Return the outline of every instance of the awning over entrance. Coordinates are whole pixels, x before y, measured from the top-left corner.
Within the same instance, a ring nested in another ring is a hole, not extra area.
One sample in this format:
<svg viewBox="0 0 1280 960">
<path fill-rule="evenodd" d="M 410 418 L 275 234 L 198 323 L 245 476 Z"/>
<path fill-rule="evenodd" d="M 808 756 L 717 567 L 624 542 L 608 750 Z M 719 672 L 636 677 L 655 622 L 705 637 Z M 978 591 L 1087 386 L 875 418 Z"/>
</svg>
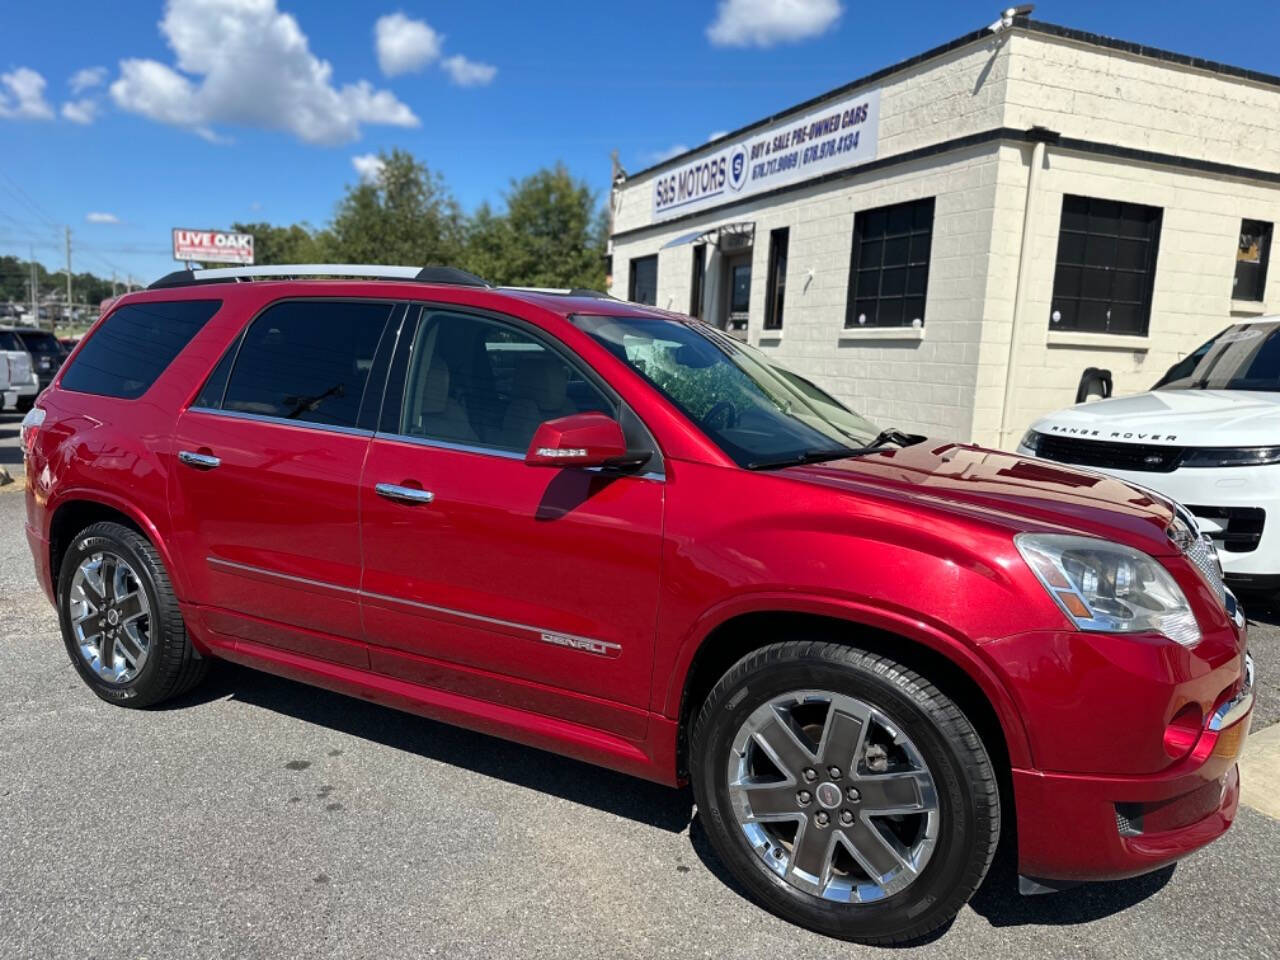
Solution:
<svg viewBox="0 0 1280 960">
<path fill-rule="evenodd" d="M 753 221 L 741 221 L 721 225 L 713 228 L 698 230 L 680 236 L 669 241 L 663 245 L 662 249 L 693 243 L 709 242 L 718 246 L 725 237 L 733 238 L 725 245 L 737 248 L 750 246 L 753 241 L 755 225 Z"/>
</svg>

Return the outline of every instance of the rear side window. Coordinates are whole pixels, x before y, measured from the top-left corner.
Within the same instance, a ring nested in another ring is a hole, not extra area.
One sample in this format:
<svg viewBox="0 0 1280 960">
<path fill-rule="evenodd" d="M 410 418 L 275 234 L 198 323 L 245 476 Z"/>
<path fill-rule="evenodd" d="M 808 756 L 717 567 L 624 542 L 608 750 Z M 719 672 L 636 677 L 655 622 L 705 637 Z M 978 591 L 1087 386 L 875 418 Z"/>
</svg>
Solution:
<svg viewBox="0 0 1280 960">
<path fill-rule="evenodd" d="M 18 335 L 31 354 L 41 354 L 56 355 L 63 352 L 63 348 L 54 335 L 46 332 L 23 332 Z"/>
<path fill-rule="evenodd" d="M 180 352 L 222 305 L 219 300 L 185 300 L 124 305 L 112 313 L 83 345 L 72 363 L 63 374 L 60 387 L 69 390 L 124 399 L 134 399 L 146 392 Z"/>
<path fill-rule="evenodd" d="M 388 302 L 294 301 L 274 305 L 261 314 L 245 333 L 228 380 L 222 405 L 225 410 L 342 427 L 355 427 L 364 390 L 378 343 L 393 307 Z"/>
<path fill-rule="evenodd" d="M 0 351 L 24 351 L 25 349 L 22 343 L 14 333 L 0 330 Z"/>
</svg>

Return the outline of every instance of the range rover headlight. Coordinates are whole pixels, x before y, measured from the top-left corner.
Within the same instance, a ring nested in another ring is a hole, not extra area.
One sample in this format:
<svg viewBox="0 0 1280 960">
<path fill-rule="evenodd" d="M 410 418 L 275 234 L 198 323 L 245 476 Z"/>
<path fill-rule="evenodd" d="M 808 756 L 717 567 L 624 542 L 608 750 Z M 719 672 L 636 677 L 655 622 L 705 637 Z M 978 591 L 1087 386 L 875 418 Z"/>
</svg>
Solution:
<svg viewBox="0 0 1280 960">
<path fill-rule="evenodd" d="M 1040 441 L 1043 435 L 1034 430 L 1028 430 L 1020 441 L 1020 445 L 1034 453 L 1038 452 Z"/>
<path fill-rule="evenodd" d="M 1266 465 L 1280 463 L 1280 446 L 1260 446 L 1256 447 L 1226 448 L 1193 448 L 1186 451 L 1180 463 L 1184 467 L 1221 467 Z"/>
<path fill-rule="evenodd" d="M 1201 631 L 1187 599 L 1168 571 L 1154 558 L 1136 549 L 1091 537 L 1044 534 L 1018 534 L 1014 540 L 1022 556 L 1052 598 L 1080 630 L 1123 633 L 1158 633 L 1188 648 L 1201 640 Z"/>
</svg>

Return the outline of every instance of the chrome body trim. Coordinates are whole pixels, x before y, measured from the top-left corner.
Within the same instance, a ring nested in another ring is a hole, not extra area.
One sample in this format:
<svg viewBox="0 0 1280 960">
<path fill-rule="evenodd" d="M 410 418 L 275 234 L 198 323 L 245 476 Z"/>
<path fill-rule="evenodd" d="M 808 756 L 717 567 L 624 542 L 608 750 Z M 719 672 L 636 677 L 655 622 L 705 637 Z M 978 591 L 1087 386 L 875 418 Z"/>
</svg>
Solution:
<svg viewBox="0 0 1280 960">
<path fill-rule="evenodd" d="M 369 600 L 376 600 L 443 614 L 481 623 L 513 629 L 532 634 L 540 641 L 610 658 L 620 655 L 622 648 L 620 644 L 580 635 L 571 634 L 518 622 L 379 593 L 271 570 L 207 555 L 206 561 L 209 565 L 222 567 L 308 586 L 318 587 Z"/>
<path fill-rule="evenodd" d="M 326 424 L 254 413 L 211 408 L 200 406 L 191 406 L 187 411 L 233 419 L 295 427 L 363 437 L 372 437 L 374 432 L 367 429 Z"/>
<path fill-rule="evenodd" d="M 498 448 L 436 440 L 430 438 L 383 432 L 379 431 L 373 435 L 378 439 L 396 441 L 436 449 L 490 456 L 505 459 L 524 461 L 526 454 Z"/>
<path fill-rule="evenodd" d="M 1214 732 L 1224 730 L 1243 719 L 1251 710 L 1254 704 L 1254 663 L 1252 658 L 1247 652 L 1244 657 L 1243 682 L 1240 691 L 1230 700 L 1219 707 L 1210 718 L 1207 729 Z"/>
</svg>

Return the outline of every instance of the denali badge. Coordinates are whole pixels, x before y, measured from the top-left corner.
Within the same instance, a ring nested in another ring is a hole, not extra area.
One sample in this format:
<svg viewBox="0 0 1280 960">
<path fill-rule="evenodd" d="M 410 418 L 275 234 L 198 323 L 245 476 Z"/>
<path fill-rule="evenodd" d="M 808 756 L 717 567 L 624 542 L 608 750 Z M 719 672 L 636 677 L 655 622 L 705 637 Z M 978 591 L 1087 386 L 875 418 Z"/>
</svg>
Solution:
<svg viewBox="0 0 1280 960">
<path fill-rule="evenodd" d="M 571 648 L 587 653 L 609 658 L 615 658 L 621 654 L 621 644 L 588 638 L 543 632 L 539 636 L 543 642 Z"/>
</svg>

